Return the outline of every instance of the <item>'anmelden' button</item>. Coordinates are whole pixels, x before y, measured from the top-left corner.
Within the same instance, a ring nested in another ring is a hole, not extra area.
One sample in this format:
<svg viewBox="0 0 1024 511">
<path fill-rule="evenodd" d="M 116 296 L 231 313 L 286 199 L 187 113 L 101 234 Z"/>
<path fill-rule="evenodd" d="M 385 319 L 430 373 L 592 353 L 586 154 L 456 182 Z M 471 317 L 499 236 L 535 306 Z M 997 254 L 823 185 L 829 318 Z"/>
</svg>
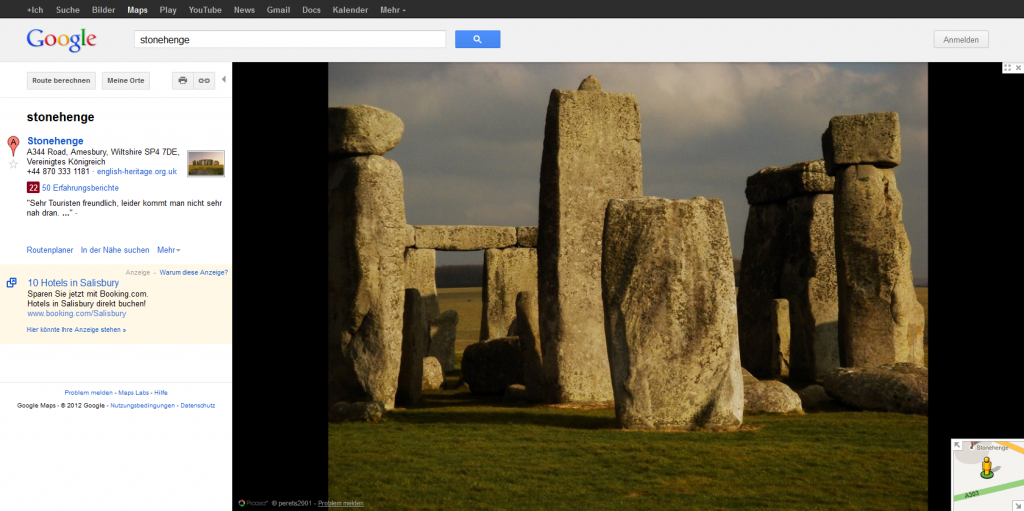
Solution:
<svg viewBox="0 0 1024 511">
<path fill-rule="evenodd" d="M 989 48 L 989 40 L 988 31 L 935 31 L 934 34 L 935 41 L 934 46 L 937 48 Z"/>
</svg>

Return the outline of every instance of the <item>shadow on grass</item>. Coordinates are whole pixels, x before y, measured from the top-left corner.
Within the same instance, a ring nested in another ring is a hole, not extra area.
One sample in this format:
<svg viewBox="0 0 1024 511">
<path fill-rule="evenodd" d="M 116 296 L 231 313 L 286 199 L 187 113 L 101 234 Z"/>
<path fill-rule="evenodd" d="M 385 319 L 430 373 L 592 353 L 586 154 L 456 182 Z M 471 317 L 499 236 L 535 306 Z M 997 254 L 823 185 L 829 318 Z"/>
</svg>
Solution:
<svg viewBox="0 0 1024 511">
<path fill-rule="evenodd" d="M 455 424 L 507 425 L 512 424 L 590 430 L 615 428 L 615 418 L 551 413 L 540 413 L 529 408 L 501 407 L 495 406 L 493 411 L 482 406 L 474 411 L 446 411 L 442 413 L 415 413 L 416 409 L 411 408 L 404 412 L 388 413 L 389 420 L 399 423 L 422 424 L 436 423 L 449 425 Z"/>
<path fill-rule="evenodd" d="M 386 416 L 394 422 L 409 423 L 474 424 L 517 424 L 577 429 L 606 429 L 615 427 L 615 417 L 595 416 L 586 412 L 572 413 L 521 403 L 504 403 L 501 396 L 476 396 L 467 391 L 451 393 L 436 393 L 424 394 L 421 402 L 407 407 L 402 411 L 390 413 Z"/>
</svg>

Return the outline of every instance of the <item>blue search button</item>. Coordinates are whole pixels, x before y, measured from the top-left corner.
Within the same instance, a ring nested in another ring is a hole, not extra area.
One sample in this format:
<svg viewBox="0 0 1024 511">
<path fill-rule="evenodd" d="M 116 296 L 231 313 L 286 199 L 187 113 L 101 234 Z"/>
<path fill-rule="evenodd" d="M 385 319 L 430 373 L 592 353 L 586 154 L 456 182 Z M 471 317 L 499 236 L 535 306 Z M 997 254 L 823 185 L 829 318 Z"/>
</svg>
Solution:
<svg viewBox="0 0 1024 511">
<path fill-rule="evenodd" d="M 457 30 L 455 33 L 455 44 L 456 48 L 500 48 L 500 31 L 496 30 L 478 31 L 463 31 Z"/>
</svg>

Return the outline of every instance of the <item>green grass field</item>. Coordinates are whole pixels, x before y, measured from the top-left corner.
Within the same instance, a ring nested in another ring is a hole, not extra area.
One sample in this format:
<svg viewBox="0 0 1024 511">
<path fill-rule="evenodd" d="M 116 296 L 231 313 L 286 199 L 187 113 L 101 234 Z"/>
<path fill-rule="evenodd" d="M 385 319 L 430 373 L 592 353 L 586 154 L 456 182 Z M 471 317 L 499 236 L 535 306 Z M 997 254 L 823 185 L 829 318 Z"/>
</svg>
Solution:
<svg viewBox="0 0 1024 511">
<path fill-rule="evenodd" d="M 839 410 L 790 416 L 770 415 L 744 416 L 744 429 L 730 433 L 690 432 L 634 432 L 615 429 L 613 408 L 585 410 L 554 407 L 504 404 L 500 398 L 478 398 L 463 390 L 427 391 L 421 404 L 386 414 L 383 422 L 328 424 L 328 488 L 331 501 L 361 501 L 367 509 L 748 509 L 824 510 L 877 509 L 910 510 L 927 508 L 927 417 Z M 478 339 L 480 310 L 480 289 L 439 289 L 441 310 L 459 310 L 458 360 L 465 345 Z M 453 373 L 447 380 L 453 385 L 459 377 Z M 927 307 L 927 289 L 921 302 Z"/>
<path fill-rule="evenodd" d="M 188 175 L 224 175 L 224 165 L 210 166 L 204 166 L 188 165 Z"/>
</svg>

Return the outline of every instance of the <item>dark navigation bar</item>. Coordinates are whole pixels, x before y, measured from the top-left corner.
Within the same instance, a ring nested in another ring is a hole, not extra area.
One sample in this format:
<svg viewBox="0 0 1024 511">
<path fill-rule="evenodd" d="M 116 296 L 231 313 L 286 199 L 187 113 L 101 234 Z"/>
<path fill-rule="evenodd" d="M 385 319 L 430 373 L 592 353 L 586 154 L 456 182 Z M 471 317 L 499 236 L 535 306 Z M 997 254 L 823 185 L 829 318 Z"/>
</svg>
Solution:
<svg viewBox="0 0 1024 511">
<path fill-rule="evenodd" d="M 917 2 L 894 2 L 890 0 L 860 0 L 856 2 L 824 2 L 820 0 L 731 0 L 723 2 L 665 2 L 661 0 L 636 0 L 629 2 L 553 2 L 549 0 L 527 0 L 482 2 L 478 0 L 397 0 L 388 3 L 381 0 L 325 1 L 282 2 L 180 3 L 174 1 L 110 2 L 30 2 L 10 0 L 0 4 L 0 16 L 7 18 L 299 18 L 315 19 L 336 18 L 384 18 L 391 17 L 422 18 L 1020 18 L 1024 17 L 1024 2 L 1008 2 L 1004 0 L 933 0 L 925 4 Z"/>
</svg>

